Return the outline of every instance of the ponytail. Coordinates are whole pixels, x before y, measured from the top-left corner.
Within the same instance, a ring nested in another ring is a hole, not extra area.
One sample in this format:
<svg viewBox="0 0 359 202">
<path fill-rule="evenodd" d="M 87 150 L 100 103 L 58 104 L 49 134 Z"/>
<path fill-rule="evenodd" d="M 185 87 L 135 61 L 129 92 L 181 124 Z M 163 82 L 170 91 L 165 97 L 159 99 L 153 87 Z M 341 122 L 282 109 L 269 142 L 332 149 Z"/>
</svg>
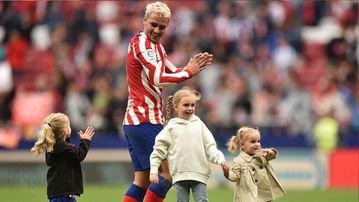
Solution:
<svg viewBox="0 0 359 202">
<path fill-rule="evenodd" d="M 173 96 L 171 95 L 169 96 L 168 97 L 166 101 L 166 114 L 164 124 L 165 127 L 170 119 L 171 119 L 173 111 L 172 112 L 173 106 Z"/>
<path fill-rule="evenodd" d="M 51 125 L 50 123 L 44 123 L 39 134 L 38 140 L 36 141 L 35 145 L 31 148 L 31 152 L 35 155 L 37 155 L 41 154 L 45 150 L 48 152 L 52 152 L 56 140 L 55 139 L 55 135 L 52 130 Z"/>
<path fill-rule="evenodd" d="M 233 154 L 235 154 L 238 150 L 238 143 L 239 145 L 238 137 L 235 135 L 236 136 L 232 136 L 228 142 L 227 144 L 228 146 L 228 151 Z"/>
<path fill-rule="evenodd" d="M 34 155 L 38 155 L 45 151 L 50 152 L 54 151 L 54 146 L 57 138 L 64 138 L 64 132 L 69 126 L 69 120 L 67 116 L 65 114 L 61 113 L 50 113 L 45 119 L 38 136 L 38 139 L 34 145 L 31 149 L 31 151 Z"/>
</svg>

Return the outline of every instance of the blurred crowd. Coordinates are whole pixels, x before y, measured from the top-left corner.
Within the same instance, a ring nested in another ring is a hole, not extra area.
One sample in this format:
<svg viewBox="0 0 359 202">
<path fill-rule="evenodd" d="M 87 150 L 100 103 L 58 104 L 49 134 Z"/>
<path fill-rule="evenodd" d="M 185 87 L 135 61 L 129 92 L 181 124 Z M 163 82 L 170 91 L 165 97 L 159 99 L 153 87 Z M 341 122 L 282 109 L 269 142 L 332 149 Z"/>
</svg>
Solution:
<svg viewBox="0 0 359 202">
<path fill-rule="evenodd" d="M 173 63 L 180 67 L 185 66 L 190 57 L 196 53 L 206 51 L 215 55 L 214 64 L 183 84 L 199 90 L 203 96 L 196 111 L 210 128 L 219 142 L 223 142 L 241 125 L 257 126 L 267 132 L 290 136 L 305 135 L 309 142 L 320 139 L 323 133 L 338 136 L 339 141 L 349 135 L 359 135 L 359 94 L 358 71 L 359 49 L 358 1 L 353 0 L 303 1 L 261 0 L 239 1 L 199 0 L 195 1 L 167 1 L 173 13 L 170 24 L 162 42 Z M 99 133 L 121 135 L 121 125 L 127 102 L 127 85 L 125 67 L 125 59 L 128 43 L 132 36 L 142 30 L 142 22 L 146 1 L 116 1 L 0 1 L 0 145 L 11 147 L 20 139 L 31 139 L 46 114 L 53 111 L 65 112 L 70 118 L 74 132 L 91 124 Z M 164 93 L 169 95 L 182 86 L 178 85 L 166 89 Z"/>
</svg>

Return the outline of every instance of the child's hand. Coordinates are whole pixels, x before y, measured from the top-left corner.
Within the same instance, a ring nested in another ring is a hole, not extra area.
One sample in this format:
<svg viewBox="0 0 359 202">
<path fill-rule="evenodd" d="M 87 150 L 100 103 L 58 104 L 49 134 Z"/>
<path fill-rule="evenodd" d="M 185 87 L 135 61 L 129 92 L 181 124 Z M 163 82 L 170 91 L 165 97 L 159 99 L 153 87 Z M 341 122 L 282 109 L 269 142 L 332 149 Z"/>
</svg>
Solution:
<svg viewBox="0 0 359 202">
<path fill-rule="evenodd" d="M 159 178 L 157 174 L 150 174 L 149 179 L 152 184 L 158 184 Z"/>
<path fill-rule="evenodd" d="M 93 127 L 87 127 L 86 131 L 84 133 L 81 131 L 79 131 L 80 138 L 83 139 L 91 140 L 95 132 L 94 131 Z"/>
<path fill-rule="evenodd" d="M 277 149 L 273 148 L 267 148 L 263 149 L 259 149 L 256 153 L 255 156 L 259 156 L 268 157 L 276 156 L 278 152 Z"/>
<path fill-rule="evenodd" d="M 269 151 L 269 155 L 277 156 L 276 155 L 278 154 L 278 150 L 275 148 L 270 148 Z"/>
<path fill-rule="evenodd" d="M 228 162 L 225 161 L 221 163 L 222 170 L 225 171 L 229 171 L 230 166 Z"/>
<path fill-rule="evenodd" d="M 256 151 L 255 156 L 262 157 L 266 157 L 269 153 L 269 149 L 260 149 Z"/>
<path fill-rule="evenodd" d="M 222 170 L 225 177 L 228 179 L 230 166 L 229 163 L 224 161 L 224 162 L 221 163 Z"/>
</svg>

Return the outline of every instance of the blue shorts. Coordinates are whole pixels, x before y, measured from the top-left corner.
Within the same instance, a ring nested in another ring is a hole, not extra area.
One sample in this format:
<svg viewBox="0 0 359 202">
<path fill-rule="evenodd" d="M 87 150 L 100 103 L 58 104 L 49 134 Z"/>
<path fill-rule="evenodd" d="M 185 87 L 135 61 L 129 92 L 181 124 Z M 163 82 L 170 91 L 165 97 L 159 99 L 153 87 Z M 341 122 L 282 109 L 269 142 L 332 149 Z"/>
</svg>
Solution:
<svg viewBox="0 0 359 202">
<path fill-rule="evenodd" d="M 142 123 L 138 125 L 124 125 L 124 131 L 128 146 L 129 152 L 131 157 L 133 169 L 136 171 L 149 170 L 150 168 L 150 156 L 153 150 L 153 147 L 155 143 L 155 138 L 159 132 L 163 129 L 163 125 L 161 124 Z"/>
<path fill-rule="evenodd" d="M 57 196 L 59 197 L 54 197 L 49 199 L 49 202 L 77 202 L 74 196 Z"/>
</svg>

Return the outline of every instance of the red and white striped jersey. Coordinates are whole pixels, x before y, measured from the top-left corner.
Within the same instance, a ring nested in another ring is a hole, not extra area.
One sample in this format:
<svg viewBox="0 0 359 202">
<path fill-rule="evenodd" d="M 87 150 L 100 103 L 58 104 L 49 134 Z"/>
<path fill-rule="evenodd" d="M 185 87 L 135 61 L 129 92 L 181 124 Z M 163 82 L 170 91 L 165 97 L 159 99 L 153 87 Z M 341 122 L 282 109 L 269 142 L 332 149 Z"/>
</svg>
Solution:
<svg viewBox="0 0 359 202">
<path fill-rule="evenodd" d="M 143 32 L 141 32 L 134 37 L 133 37 L 129 43 L 126 61 L 127 78 L 129 94 L 127 107 L 123 124 L 126 125 L 136 125 L 147 122 L 154 124 L 163 124 L 162 107 L 163 107 L 162 98 L 162 93 L 163 87 L 181 82 L 192 77 L 192 73 L 187 68 L 177 68 L 170 62 L 162 45 L 152 43 Z"/>
</svg>

